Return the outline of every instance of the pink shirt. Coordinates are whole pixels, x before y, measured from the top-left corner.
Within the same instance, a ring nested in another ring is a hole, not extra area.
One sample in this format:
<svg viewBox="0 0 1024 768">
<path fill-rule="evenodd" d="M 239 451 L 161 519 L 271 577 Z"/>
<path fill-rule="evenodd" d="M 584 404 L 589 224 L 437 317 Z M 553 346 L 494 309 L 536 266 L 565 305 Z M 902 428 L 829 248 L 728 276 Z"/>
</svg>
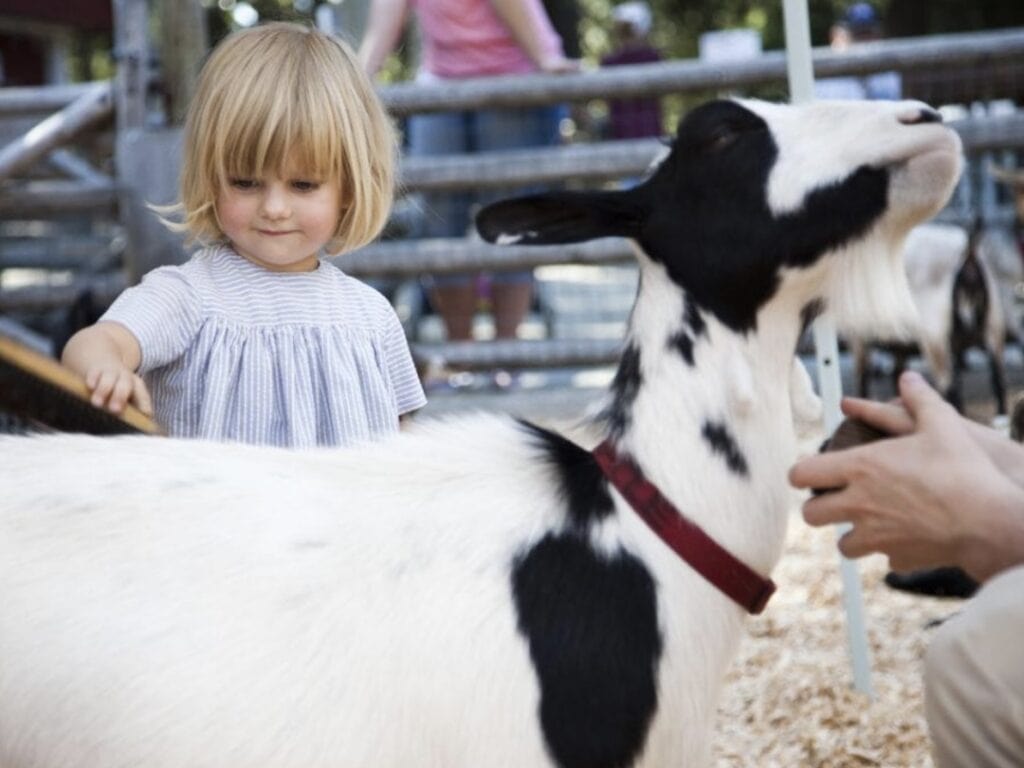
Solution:
<svg viewBox="0 0 1024 768">
<path fill-rule="evenodd" d="M 519 46 L 488 0 L 411 0 L 417 13 L 422 33 L 422 67 L 426 72 L 442 78 L 464 78 L 478 76 L 521 73 L 534 71 L 536 66 Z M 539 0 L 522 0 L 534 21 L 534 27 L 540 34 L 543 47 L 552 54 L 561 54 L 561 40 L 553 28 Z"/>
</svg>

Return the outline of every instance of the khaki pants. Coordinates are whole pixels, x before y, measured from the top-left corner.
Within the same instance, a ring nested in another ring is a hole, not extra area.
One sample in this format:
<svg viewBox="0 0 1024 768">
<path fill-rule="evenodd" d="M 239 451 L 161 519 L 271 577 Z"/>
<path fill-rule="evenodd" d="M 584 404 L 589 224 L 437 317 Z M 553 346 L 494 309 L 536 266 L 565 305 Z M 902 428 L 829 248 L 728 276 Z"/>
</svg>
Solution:
<svg viewBox="0 0 1024 768">
<path fill-rule="evenodd" d="M 1024 764 L 1024 565 L 1000 573 L 989 580 L 961 611 L 939 627 L 928 648 L 925 659 L 925 711 L 931 737 L 936 768 L 1022 768 Z"/>
</svg>

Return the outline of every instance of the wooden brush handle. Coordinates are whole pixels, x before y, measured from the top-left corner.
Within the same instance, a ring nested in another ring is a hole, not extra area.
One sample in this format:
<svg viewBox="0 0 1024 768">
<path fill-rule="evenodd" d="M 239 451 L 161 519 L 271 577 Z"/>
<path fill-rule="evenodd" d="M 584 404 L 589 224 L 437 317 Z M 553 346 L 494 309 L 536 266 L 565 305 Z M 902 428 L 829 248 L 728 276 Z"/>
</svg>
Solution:
<svg viewBox="0 0 1024 768">
<path fill-rule="evenodd" d="M 19 368 L 31 376 L 58 387 L 92 407 L 91 400 L 91 393 L 81 376 L 52 358 L 38 352 L 8 337 L 0 336 L 0 358 Z M 129 403 L 120 414 L 111 414 L 142 433 L 157 435 L 164 434 L 162 429 L 154 420 Z"/>
</svg>

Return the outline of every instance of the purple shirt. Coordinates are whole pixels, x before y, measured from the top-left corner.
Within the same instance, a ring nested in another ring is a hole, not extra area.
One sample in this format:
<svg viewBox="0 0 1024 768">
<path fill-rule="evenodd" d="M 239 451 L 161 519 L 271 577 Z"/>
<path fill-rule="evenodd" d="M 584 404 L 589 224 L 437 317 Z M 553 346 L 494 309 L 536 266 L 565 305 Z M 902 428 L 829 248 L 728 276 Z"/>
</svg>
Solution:
<svg viewBox="0 0 1024 768">
<path fill-rule="evenodd" d="M 644 97 L 634 98 L 608 99 L 610 138 L 619 139 L 629 139 L 663 135 L 661 103 L 659 98 Z M 613 66 L 648 63 L 661 61 L 661 55 L 649 45 L 644 44 L 623 48 L 601 59 L 601 66 Z"/>
</svg>

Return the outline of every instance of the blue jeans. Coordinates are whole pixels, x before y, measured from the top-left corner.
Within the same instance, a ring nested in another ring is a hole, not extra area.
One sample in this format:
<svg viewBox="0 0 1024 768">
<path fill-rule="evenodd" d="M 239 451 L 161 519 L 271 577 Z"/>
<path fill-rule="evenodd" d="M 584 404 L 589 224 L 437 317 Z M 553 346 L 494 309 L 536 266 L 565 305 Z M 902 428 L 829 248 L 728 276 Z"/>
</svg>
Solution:
<svg viewBox="0 0 1024 768">
<path fill-rule="evenodd" d="M 408 125 L 410 154 L 419 156 L 465 154 L 556 145 L 559 141 L 559 123 L 567 112 L 563 106 L 517 109 L 496 109 L 417 115 L 410 117 Z M 448 193 L 425 193 L 426 220 L 423 232 L 424 237 L 462 237 L 472 224 L 471 215 L 474 205 L 483 205 L 517 192 L 521 194 L 530 191 L 503 189 L 479 193 L 471 190 Z M 491 278 L 494 283 L 523 283 L 532 280 L 532 272 L 498 272 Z M 433 278 L 433 285 L 460 285 L 469 283 L 473 278 L 468 275 L 444 275 Z"/>
</svg>

